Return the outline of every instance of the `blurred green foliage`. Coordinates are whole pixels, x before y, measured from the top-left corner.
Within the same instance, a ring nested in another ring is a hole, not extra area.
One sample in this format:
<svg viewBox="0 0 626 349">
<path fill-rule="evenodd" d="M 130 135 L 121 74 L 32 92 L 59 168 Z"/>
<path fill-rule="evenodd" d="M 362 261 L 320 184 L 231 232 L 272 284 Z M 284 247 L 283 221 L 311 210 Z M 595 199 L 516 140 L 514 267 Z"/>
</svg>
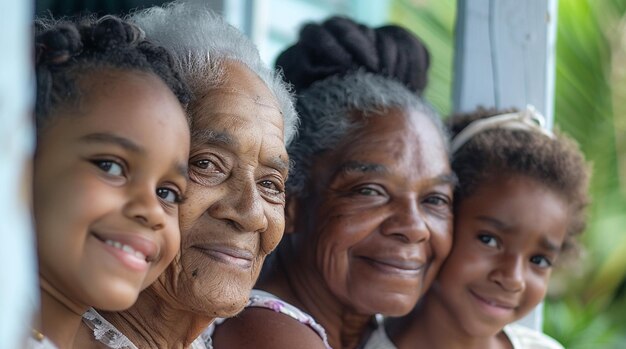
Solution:
<svg viewBox="0 0 626 349">
<path fill-rule="evenodd" d="M 550 293 L 546 301 L 544 331 L 571 349 L 610 348 L 626 348 L 626 0 L 559 0 L 558 11 L 555 106 L 555 120 L 556 126 L 576 139 L 592 166 L 593 174 L 591 186 L 592 202 L 590 206 L 588 228 L 581 239 L 585 247 L 585 252 L 577 265 L 558 271 L 554 275 Z M 390 5 L 390 17 L 392 21 L 409 28 L 416 33 L 426 42 L 433 57 L 429 85 L 425 95 L 444 116 L 451 112 L 451 94 L 456 0 L 393 0 Z"/>
</svg>

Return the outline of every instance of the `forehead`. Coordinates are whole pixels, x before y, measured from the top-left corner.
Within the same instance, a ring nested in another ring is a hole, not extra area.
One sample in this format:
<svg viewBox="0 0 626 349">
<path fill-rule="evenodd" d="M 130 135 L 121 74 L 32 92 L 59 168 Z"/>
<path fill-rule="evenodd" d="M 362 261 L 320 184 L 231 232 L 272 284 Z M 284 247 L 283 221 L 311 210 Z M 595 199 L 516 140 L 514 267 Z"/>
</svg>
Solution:
<svg viewBox="0 0 626 349">
<path fill-rule="evenodd" d="M 494 220 L 500 223 L 494 225 L 505 231 L 531 232 L 551 235 L 552 239 L 562 242 L 565 236 L 569 222 L 569 207 L 565 199 L 556 192 L 541 182 L 530 177 L 517 175 L 502 174 L 480 185 L 474 193 L 468 197 L 463 199 L 459 206 L 458 216 L 470 219 Z"/>
<path fill-rule="evenodd" d="M 210 134 L 219 136 L 224 142 L 220 142 L 238 151 L 245 152 L 258 148 L 263 152 L 270 152 L 277 156 L 286 159 L 286 153 L 284 144 L 283 117 L 275 97 L 259 77 L 240 63 L 232 62 L 225 62 L 225 82 L 218 87 L 207 92 L 192 106 L 193 117 L 192 126 L 192 144 L 200 144 L 207 141 L 206 136 Z"/>
<path fill-rule="evenodd" d="M 349 161 L 381 164 L 390 170 L 396 170 L 410 177 L 433 177 L 450 172 L 450 168 L 445 143 L 437 126 L 426 116 L 412 109 L 393 108 L 386 111 L 382 114 L 371 116 L 360 122 L 362 126 L 352 132 L 338 148 L 337 154 L 338 162 L 345 162 Z M 354 117 L 362 118 L 361 114 L 355 112 Z"/>
<path fill-rule="evenodd" d="M 177 137 L 184 137 L 182 141 L 186 140 L 189 132 L 184 111 L 178 100 L 173 93 L 160 78 L 150 73 L 137 72 L 131 71 L 105 70 L 94 72 L 79 82 L 81 88 L 87 92 L 74 112 L 77 116 L 76 121 L 89 119 L 89 123 L 84 124 L 95 128 L 113 130 L 118 129 L 141 136 L 147 136 L 157 138 L 173 135 Z M 165 127 L 169 132 L 156 135 L 147 129 Z M 143 126 L 130 126 L 134 124 L 140 124 Z"/>
</svg>

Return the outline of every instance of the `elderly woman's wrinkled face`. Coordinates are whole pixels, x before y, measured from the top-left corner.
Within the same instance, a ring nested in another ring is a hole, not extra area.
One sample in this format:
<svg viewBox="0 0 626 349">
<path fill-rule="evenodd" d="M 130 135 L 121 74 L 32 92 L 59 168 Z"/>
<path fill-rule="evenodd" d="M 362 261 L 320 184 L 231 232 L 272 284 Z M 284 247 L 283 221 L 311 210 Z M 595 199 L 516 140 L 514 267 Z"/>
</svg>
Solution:
<svg viewBox="0 0 626 349">
<path fill-rule="evenodd" d="M 259 77 L 239 63 L 227 62 L 226 81 L 220 87 L 205 94 L 192 110 L 193 115 L 192 136 L 189 163 L 189 184 L 186 201 L 181 207 L 181 252 L 161 280 L 179 302 L 193 311 L 211 316 L 231 316 L 242 309 L 257 278 L 265 258 L 276 246 L 282 237 L 284 226 L 285 184 L 288 168 L 288 160 L 283 137 L 283 118 L 273 95 Z"/>
<path fill-rule="evenodd" d="M 437 127 L 426 117 L 411 110 L 391 109 L 383 116 L 374 116 L 365 121 L 365 125 L 352 133 L 336 148 L 319 157 L 314 163 L 310 179 L 310 195 L 304 203 L 300 201 L 296 229 L 306 231 L 304 249 L 308 247 L 314 251 L 311 262 L 319 271 L 327 288 L 345 306 L 363 314 L 379 313 L 396 316 L 409 312 L 432 282 L 451 246 L 452 202 L 453 180 L 444 144 Z"/>
</svg>

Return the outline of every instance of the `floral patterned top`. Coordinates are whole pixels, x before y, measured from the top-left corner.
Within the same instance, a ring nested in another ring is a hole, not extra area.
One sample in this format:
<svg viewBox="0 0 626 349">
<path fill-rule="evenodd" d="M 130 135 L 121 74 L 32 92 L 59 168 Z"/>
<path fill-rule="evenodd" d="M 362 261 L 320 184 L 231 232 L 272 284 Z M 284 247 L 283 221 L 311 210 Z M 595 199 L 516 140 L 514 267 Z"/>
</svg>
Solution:
<svg viewBox="0 0 626 349">
<path fill-rule="evenodd" d="M 83 321 L 93 332 L 94 338 L 101 343 L 112 349 L 138 349 L 128 338 L 104 318 L 94 309 L 90 308 L 87 312 L 83 314 Z M 190 349 L 212 349 L 211 339 L 201 335 L 191 345 Z"/>
<path fill-rule="evenodd" d="M 327 335 L 323 327 L 314 320 L 312 316 L 272 294 L 258 289 L 253 289 L 248 302 L 245 308 L 253 307 L 266 308 L 288 316 L 313 329 L 320 337 L 323 341 L 327 349 L 332 349 L 328 343 Z M 215 320 L 213 324 L 204 332 L 203 337 L 210 337 L 213 333 L 216 327 L 228 319 L 224 319 L 220 318 Z"/>
</svg>

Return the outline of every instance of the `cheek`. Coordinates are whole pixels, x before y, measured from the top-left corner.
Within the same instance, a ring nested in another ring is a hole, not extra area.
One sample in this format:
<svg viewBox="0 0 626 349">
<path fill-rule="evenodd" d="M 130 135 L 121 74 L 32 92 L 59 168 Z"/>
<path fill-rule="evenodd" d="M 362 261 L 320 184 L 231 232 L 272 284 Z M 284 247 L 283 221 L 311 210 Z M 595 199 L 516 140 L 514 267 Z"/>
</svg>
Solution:
<svg viewBox="0 0 626 349">
<path fill-rule="evenodd" d="M 529 276 L 527 280 L 526 293 L 526 298 L 527 306 L 532 309 L 543 300 L 547 292 L 550 276 L 549 272 L 542 275 L 533 275 Z"/>
<path fill-rule="evenodd" d="M 212 194 L 210 190 L 208 190 L 201 186 L 197 185 L 189 185 L 187 192 L 187 197 L 183 204 L 179 208 L 179 223 L 181 232 L 191 229 L 197 220 L 209 206 L 210 202 L 208 202 Z"/>
<path fill-rule="evenodd" d="M 178 254 L 181 244 L 181 232 L 179 224 L 179 219 L 176 217 L 171 217 L 168 223 L 170 228 L 163 232 L 163 237 L 165 245 L 164 262 L 166 265 L 170 263 L 174 257 Z"/>
<path fill-rule="evenodd" d="M 487 257 L 482 257 L 473 253 L 468 250 L 469 246 L 464 246 L 463 242 L 460 241 L 455 244 L 447 258 L 445 260 L 437 277 L 443 289 L 452 289 L 464 286 L 465 281 L 471 282 L 477 279 L 486 279 L 488 271 L 484 266 L 486 262 Z"/>
<path fill-rule="evenodd" d="M 449 254 L 451 252 L 453 240 L 452 227 L 452 218 L 442 220 L 435 220 L 429 223 L 431 233 L 430 242 L 433 250 L 434 258 L 442 262 Z"/>
<path fill-rule="evenodd" d="M 375 214 L 357 217 L 350 215 L 342 216 L 344 215 L 336 215 L 318 220 L 320 224 L 316 234 L 319 237 L 316 246 L 316 262 L 326 281 L 330 287 L 337 290 L 347 288 L 346 284 L 349 280 L 350 276 L 350 260 L 352 250 L 371 235 L 376 233 L 381 221 Z"/>
<path fill-rule="evenodd" d="M 267 231 L 261 234 L 261 247 L 263 252 L 267 255 L 276 248 L 282 238 L 285 227 L 285 218 L 284 207 L 281 205 L 273 205 L 266 210 L 266 214 L 268 221 L 268 227 Z"/>
</svg>

